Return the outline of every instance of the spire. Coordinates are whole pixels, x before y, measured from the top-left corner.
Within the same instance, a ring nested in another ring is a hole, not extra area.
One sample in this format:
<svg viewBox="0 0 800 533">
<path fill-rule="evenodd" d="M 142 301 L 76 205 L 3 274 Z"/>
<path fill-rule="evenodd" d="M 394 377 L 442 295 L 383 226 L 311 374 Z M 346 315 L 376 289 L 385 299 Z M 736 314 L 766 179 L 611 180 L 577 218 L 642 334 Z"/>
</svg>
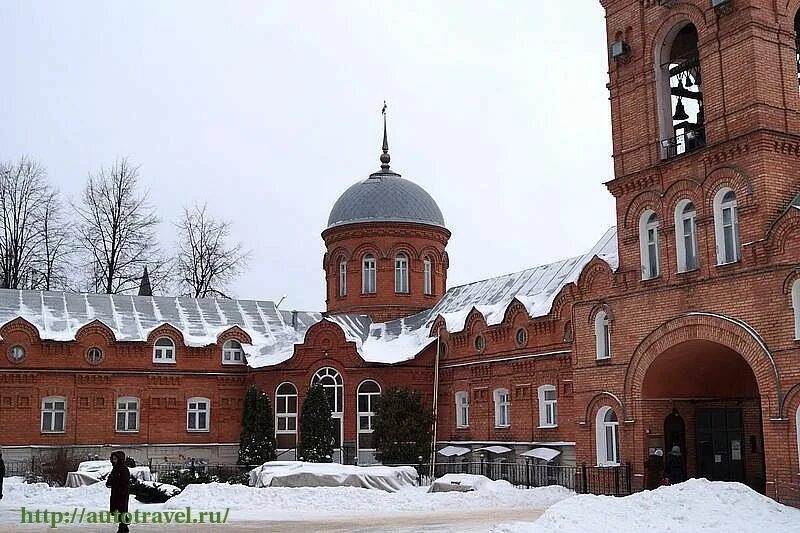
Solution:
<svg viewBox="0 0 800 533">
<path fill-rule="evenodd" d="M 390 167 L 390 156 L 388 152 L 389 148 L 388 149 L 387 126 L 386 117 L 387 105 L 385 100 L 382 110 L 384 125 L 382 152 L 383 152 L 380 157 L 381 165 L 381 169 L 385 172 L 389 171 Z"/>
<path fill-rule="evenodd" d="M 138 293 L 139 296 L 152 296 L 152 290 L 148 272 L 147 266 L 145 266 L 143 272 Z"/>
</svg>

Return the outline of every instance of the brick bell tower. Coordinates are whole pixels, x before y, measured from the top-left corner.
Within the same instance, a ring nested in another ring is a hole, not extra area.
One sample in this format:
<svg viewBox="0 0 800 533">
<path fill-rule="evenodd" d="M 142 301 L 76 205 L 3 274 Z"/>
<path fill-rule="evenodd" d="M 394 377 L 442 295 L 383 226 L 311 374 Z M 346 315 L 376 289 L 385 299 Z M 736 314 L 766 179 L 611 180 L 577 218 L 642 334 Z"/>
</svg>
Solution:
<svg viewBox="0 0 800 533">
<path fill-rule="evenodd" d="M 323 262 L 327 291 L 327 311 L 331 314 L 364 314 L 379 322 L 411 315 L 434 306 L 444 294 L 449 261 L 445 248 L 451 234 L 445 226 L 444 219 L 438 205 L 424 189 L 391 170 L 386 124 L 386 108 L 384 104 L 384 129 L 380 170 L 351 186 L 338 199 L 331 210 L 327 228 L 321 233 L 327 249 Z"/>
<path fill-rule="evenodd" d="M 616 199 L 621 266 L 627 283 L 677 283 L 728 275 L 755 266 L 759 241 L 764 239 L 772 224 L 800 190 L 800 100 L 796 38 L 799 0 L 601 0 L 606 16 L 609 51 L 609 84 L 613 139 L 614 179 L 606 185 Z"/>
</svg>

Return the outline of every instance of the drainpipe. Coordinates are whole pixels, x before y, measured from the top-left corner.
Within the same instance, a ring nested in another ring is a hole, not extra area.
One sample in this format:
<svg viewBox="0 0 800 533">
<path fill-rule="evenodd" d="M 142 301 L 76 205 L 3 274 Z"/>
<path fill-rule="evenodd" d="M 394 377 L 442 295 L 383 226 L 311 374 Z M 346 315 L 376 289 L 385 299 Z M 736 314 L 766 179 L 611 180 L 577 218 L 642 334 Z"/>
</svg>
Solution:
<svg viewBox="0 0 800 533">
<path fill-rule="evenodd" d="M 438 422 L 438 400 L 439 378 L 439 361 L 441 349 L 441 334 L 442 326 L 438 327 L 437 335 L 434 372 L 433 395 L 433 426 L 431 450 L 431 457 L 430 464 L 431 466 L 430 473 L 432 479 L 435 473 L 436 455 L 436 449 Z"/>
</svg>

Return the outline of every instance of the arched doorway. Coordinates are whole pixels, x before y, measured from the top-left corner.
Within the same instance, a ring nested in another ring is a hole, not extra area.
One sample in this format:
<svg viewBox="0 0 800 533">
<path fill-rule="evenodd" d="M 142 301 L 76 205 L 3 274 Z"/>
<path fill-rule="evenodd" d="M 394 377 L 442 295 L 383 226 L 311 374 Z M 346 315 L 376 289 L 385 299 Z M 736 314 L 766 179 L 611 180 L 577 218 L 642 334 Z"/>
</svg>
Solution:
<svg viewBox="0 0 800 533">
<path fill-rule="evenodd" d="M 655 456 L 660 449 L 666 462 L 674 447 L 683 465 L 683 477 L 704 477 L 711 480 L 738 481 L 764 491 L 764 465 L 762 441 L 761 399 L 755 375 L 747 361 L 733 349 L 713 341 L 697 339 L 679 343 L 660 353 L 647 368 L 641 387 L 641 397 L 636 400 L 649 436 L 648 453 Z"/>
</svg>

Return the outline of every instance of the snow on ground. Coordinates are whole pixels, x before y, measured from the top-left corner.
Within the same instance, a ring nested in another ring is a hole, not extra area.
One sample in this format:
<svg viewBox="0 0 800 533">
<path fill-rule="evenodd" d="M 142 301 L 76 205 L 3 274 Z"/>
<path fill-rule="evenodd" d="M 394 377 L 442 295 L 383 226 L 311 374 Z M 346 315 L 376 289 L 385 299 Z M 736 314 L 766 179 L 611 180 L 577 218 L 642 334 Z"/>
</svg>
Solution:
<svg viewBox="0 0 800 533">
<path fill-rule="evenodd" d="M 681 484 L 666 486 L 620 498 L 608 496 L 580 495 L 564 500 L 552 506 L 535 523 L 494 527 L 491 531 L 512 533 L 577 532 L 605 532 L 648 533 L 653 531 L 682 533 L 688 531 L 754 533 L 800 531 L 800 510 L 782 505 L 754 491 L 741 483 L 713 482 L 703 479 L 692 479 Z"/>
</svg>

